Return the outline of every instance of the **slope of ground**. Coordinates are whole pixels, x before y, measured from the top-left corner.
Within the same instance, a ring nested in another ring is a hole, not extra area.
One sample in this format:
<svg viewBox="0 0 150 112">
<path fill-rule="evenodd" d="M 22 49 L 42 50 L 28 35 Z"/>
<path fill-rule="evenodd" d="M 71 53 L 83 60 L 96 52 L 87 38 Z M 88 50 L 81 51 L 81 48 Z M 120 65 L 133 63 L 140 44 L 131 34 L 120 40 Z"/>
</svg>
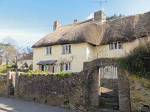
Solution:
<svg viewBox="0 0 150 112">
<path fill-rule="evenodd" d="M 132 111 L 135 112 L 139 111 L 137 110 L 141 110 L 141 108 L 145 105 L 150 106 L 150 79 L 147 79 L 133 75 L 129 77 L 130 81 L 131 97 L 130 95 L 131 99 Z"/>
</svg>

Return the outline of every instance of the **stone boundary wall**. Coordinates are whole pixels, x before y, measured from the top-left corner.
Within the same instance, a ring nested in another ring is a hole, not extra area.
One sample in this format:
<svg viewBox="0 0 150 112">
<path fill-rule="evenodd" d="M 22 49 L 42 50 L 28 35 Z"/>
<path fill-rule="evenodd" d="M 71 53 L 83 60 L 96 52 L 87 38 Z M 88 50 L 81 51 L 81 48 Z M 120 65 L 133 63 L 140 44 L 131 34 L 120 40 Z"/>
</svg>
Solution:
<svg viewBox="0 0 150 112">
<path fill-rule="evenodd" d="M 73 74 L 74 75 L 67 78 L 64 78 L 56 76 L 49 75 L 45 76 L 46 75 L 25 76 L 21 75 L 18 77 L 18 81 L 17 88 L 15 91 L 15 95 L 18 99 L 19 98 L 26 100 L 33 101 L 46 104 L 53 106 L 57 106 L 64 107 L 74 108 L 83 112 L 87 112 L 88 105 L 90 105 L 90 99 L 93 99 L 93 97 L 91 97 L 92 92 L 90 92 L 88 91 L 93 91 L 93 93 L 95 93 L 94 89 L 95 90 L 93 85 L 90 85 L 93 83 L 88 83 L 93 80 L 91 76 L 90 79 L 88 79 L 87 72 L 83 72 L 79 73 Z"/>
<path fill-rule="evenodd" d="M 110 66 L 118 66 L 115 60 L 116 59 L 98 59 L 91 62 L 84 63 L 84 69 L 82 72 L 73 74 L 73 75 L 67 78 L 60 77 L 52 75 L 35 75 L 31 76 L 25 75 L 20 75 L 16 77 L 15 88 L 15 96 L 16 98 L 20 98 L 26 100 L 33 101 L 50 105 L 54 106 L 67 107 L 75 109 L 78 111 L 83 112 L 99 112 L 95 110 L 92 109 L 98 109 L 99 105 L 99 77 L 98 75 L 99 71 L 99 67 Z M 119 111 L 122 112 L 130 112 L 130 92 L 127 74 L 126 72 L 122 72 L 122 70 L 118 69 L 118 89 L 119 97 L 118 95 L 119 101 Z M 128 105 L 123 105 L 126 104 Z"/>
<path fill-rule="evenodd" d="M 0 75 L 0 96 L 6 96 L 7 94 L 7 76 L 5 75 Z"/>
</svg>

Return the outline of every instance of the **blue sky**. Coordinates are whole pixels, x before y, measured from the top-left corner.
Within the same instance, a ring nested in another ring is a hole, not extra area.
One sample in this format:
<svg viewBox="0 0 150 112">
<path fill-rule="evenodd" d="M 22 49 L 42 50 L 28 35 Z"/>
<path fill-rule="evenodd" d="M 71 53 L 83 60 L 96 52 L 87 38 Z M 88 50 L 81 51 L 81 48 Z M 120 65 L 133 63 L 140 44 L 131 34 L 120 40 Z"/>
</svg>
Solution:
<svg viewBox="0 0 150 112">
<path fill-rule="evenodd" d="M 100 9 L 100 5 L 96 2 L 94 2 L 98 0 L 0 0 L 0 39 L 7 37 L 10 37 L 16 39 L 21 45 L 25 45 L 29 44 L 32 45 L 33 43 L 52 31 L 52 29 L 53 21 L 58 20 L 60 20 L 63 25 L 70 23 L 72 23 L 74 19 L 78 19 L 79 21 L 84 20 L 88 17 L 95 11 L 99 10 Z M 145 12 L 150 11 L 150 0 L 107 0 L 107 4 L 106 2 L 103 7 L 106 12 L 108 16 L 115 14 L 114 13 L 118 14 L 131 15 Z"/>
</svg>

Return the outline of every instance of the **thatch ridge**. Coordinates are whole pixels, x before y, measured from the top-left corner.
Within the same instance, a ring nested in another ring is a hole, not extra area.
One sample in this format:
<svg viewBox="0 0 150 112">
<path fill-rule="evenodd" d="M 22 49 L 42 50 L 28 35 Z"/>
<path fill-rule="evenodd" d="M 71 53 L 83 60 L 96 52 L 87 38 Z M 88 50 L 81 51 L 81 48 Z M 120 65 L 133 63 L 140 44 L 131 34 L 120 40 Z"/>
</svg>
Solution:
<svg viewBox="0 0 150 112">
<path fill-rule="evenodd" d="M 95 21 L 92 19 L 88 20 L 78 23 L 68 25 L 61 27 L 57 30 L 47 35 L 32 46 L 34 47 L 32 48 L 49 46 L 55 45 L 66 44 L 79 43 L 83 43 L 85 42 L 90 44 L 97 45 L 107 44 L 113 41 L 123 41 L 121 42 L 131 41 L 137 38 L 140 38 L 150 36 L 150 12 L 146 13 L 133 16 L 126 17 L 118 19 L 112 21 L 108 21 L 105 23 L 101 24 L 97 21 Z"/>
</svg>

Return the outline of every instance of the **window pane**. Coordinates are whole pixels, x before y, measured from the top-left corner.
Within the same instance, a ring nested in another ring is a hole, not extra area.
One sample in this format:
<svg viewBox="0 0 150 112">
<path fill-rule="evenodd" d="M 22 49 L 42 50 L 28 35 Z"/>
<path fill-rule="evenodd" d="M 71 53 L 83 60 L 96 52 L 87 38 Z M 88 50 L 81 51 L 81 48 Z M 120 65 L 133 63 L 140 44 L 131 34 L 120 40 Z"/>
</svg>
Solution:
<svg viewBox="0 0 150 112">
<path fill-rule="evenodd" d="M 46 47 L 46 54 L 48 54 L 48 47 Z"/>
<path fill-rule="evenodd" d="M 47 55 L 52 54 L 52 47 L 46 47 L 46 53 Z"/>
<path fill-rule="evenodd" d="M 51 54 L 51 47 L 49 47 L 49 54 Z"/>
<path fill-rule="evenodd" d="M 120 42 L 118 42 L 118 49 L 122 49 L 123 47 L 122 43 Z"/>
<path fill-rule="evenodd" d="M 71 63 L 67 63 L 69 64 L 69 70 L 71 70 Z"/>
<path fill-rule="evenodd" d="M 62 54 L 65 54 L 65 46 L 63 44 L 62 49 Z"/>
<path fill-rule="evenodd" d="M 71 53 L 71 45 L 64 45 L 61 47 L 63 47 L 62 51 L 63 49 L 62 54 L 67 54 Z"/>
<path fill-rule="evenodd" d="M 65 70 L 67 71 L 68 69 L 68 64 L 65 64 L 66 68 Z"/>
<path fill-rule="evenodd" d="M 69 53 L 71 53 L 71 45 L 69 45 Z"/>
<path fill-rule="evenodd" d="M 109 47 L 112 51 L 113 47 L 113 43 L 110 43 L 109 46 Z"/>
<path fill-rule="evenodd" d="M 117 49 L 117 43 L 114 43 L 114 49 Z"/>
</svg>

